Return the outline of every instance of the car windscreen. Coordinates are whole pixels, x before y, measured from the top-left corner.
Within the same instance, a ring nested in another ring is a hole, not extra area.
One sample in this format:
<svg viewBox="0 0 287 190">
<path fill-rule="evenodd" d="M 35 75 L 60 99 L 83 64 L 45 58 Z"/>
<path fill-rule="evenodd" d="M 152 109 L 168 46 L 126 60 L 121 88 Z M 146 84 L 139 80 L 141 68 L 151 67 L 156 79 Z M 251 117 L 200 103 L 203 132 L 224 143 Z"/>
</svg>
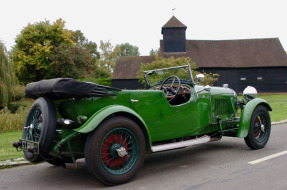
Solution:
<svg viewBox="0 0 287 190">
<path fill-rule="evenodd" d="M 161 70 L 160 69 L 148 72 L 148 73 L 146 76 L 148 81 L 150 85 L 151 86 L 157 85 L 162 83 L 160 82 L 163 81 L 170 76 L 177 76 L 182 80 L 187 81 L 191 81 L 190 75 L 188 71 L 188 68 L 173 68 L 175 69 Z"/>
</svg>

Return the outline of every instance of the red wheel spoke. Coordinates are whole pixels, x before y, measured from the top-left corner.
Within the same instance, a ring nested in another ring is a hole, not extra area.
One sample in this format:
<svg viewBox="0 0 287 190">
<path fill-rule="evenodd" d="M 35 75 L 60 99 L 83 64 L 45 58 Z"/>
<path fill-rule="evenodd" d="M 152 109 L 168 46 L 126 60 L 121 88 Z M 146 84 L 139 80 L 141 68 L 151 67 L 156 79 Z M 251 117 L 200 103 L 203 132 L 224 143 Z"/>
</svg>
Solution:
<svg viewBox="0 0 287 190">
<path fill-rule="evenodd" d="M 124 137 L 124 132 L 120 131 L 121 132 L 117 133 L 116 132 L 109 135 L 105 138 L 103 144 L 102 142 L 102 147 L 101 151 L 102 159 L 105 165 L 110 168 L 120 167 L 123 163 L 126 160 L 127 156 L 119 157 L 117 152 L 112 153 L 111 151 L 115 151 L 117 150 L 112 150 L 112 146 L 116 145 L 114 144 L 119 144 L 115 146 L 117 146 L 124 147 L 128 152 L 128 143 L 126 142 L 126 138 L 127 136 Z"/>
</svg>

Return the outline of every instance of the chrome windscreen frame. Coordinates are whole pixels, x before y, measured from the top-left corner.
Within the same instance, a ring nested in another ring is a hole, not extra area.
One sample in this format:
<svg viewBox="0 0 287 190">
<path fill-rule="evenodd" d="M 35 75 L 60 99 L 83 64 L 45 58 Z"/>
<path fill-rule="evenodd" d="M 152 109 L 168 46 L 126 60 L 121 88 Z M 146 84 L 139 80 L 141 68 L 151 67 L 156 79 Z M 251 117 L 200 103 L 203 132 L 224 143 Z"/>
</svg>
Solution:
<svg viewBox="0 0 287 190">
<path fill-rule="evenodd" d="M 187 70 L 189 74 L 191 82 L 194 84 L 194 80 L 192 74 L 191 67 L 190 69 L 190 64 L 181 66 L 174 67 L 164 68 L 151 70 L 145 71 L 144 72 L 144 76 L 147 88 L 148 87 L 150 87 L 150 84 L 148 80 L 147 75 L 152 74 L 152 73 L 162 71 L 176 69 L 187 68 Z"/>
</svg>

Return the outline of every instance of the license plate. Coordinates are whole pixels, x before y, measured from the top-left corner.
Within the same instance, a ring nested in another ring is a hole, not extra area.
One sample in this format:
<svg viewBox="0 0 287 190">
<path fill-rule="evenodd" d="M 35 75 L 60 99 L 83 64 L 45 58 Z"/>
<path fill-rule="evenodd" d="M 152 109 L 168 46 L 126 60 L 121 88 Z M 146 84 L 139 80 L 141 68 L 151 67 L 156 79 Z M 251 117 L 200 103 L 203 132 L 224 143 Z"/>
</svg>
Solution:
<svg viewBox="0 0 287 190">
<path fill-rule="evenodd" d="M 23 139 L 19 139 L 19 143 L 20 142 L 22 146 L 22 150 L 25 151 L 32 150 L 32 153 L 35 154 L 39 154 L 39 143 L 37 142 L 27 140 Z"/>
</svg>

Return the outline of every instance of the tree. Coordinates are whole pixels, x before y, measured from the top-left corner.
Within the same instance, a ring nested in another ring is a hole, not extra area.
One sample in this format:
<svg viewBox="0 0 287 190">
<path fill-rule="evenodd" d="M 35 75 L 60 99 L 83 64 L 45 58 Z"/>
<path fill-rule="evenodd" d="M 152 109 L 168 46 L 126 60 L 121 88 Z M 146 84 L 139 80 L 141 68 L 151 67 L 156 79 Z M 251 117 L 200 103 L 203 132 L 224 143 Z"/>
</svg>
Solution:
<svg viewBox="0 0 287 190">
<path fill-rule="evenodd" d="M 151 56 L 159 56 L 160 51 L 158 50 L 160 49 L 154 49 L 156 50 L 152 49 L 149 54 Z"/>
<path fill-rule="evenodd" d="M 8 105 L 12 98 L 11 95 L 13 92 L 13 88 L 11 87 L 17 83 L 17 78 L 16 78 L 14 73 L 13 66 L 10 64 L 9 63 L 6 49 L 3 43 L 0 40 L 0 90 L 0 109 Z"/>
<path fill-rule="evenodd" d="M 61 44 L 59 47 L 55 48 L 54 54 L 52 54 L 50 58 L 51 58 L 52 64 L 51 62 L 50 67 L 48 70 L 47 76 L 59 77 L 78 78 L 84 77 L 88 74 L 92 74 L 92 68 L 93 64 L 91 62 L 91 56 L 88 51 L 78 46 L 74 46 L 67 44 Z"/>
<path fill-rule="evenodd" d="M 88 51 L 92 58 L 92 63 L 96 64 L 96 63 L 99 59 L 100 58 L 100 54 L 97 50 L 97 44 L 94 42 L 88 40 L 80 30 L 75 30 L 77 31 L 70 31 L 72 34 L 71 38 L 77 45 L 78 46 Z"/>
<path fill-rule="evenodd" d="M 121 51 L 119 46 L 117 46 L 114 48 L 112 44 L 108 41 L 106 42 L 100 41 L 100 47 L 99 47 L 101 51 L 100 55 L 99 66 L 101 68 L 105 70 L 106 72 L 111 73 L 112 73 L 115 66 L 116 61 L 120 52 Z"/>
<path fill-rule="evenodd" d="M 145 84 L 145 80 L 144 78 L 143 71 L 151 70 L 155 69 L 173 67 L 185 65 L 190 65 L 192 71 L 193 77 L 196 83 L 198 82 L 195 75 L 199 74 L 199 71 L 197 71 L 196 63 L 191 61 L 192 60 L 188 57 L 182 57 L 176 58 L 172 57 L 166 58 L 160 57 L 156 57 L 156 60 L 150 63 L 142 64 L 138 72 L 137 73 L 137 79 L 138 77 L 140 83 Z M 149 80 L 151 84 L 157 81 L 163 80 L 169 76 L 174 75 L 176 75 L 183 79 L 188 78 L 189 78 L 188 73 L 182 70 L 178 70 L 174 71 L 168 71 L 166 72 L 162 75 L 154 75 L 149 78 Z M 219 75 L 217 74 L 207 73 L 203 73 L 205 76 L 205 80 L 200 84 L 204 85 L 208 84 L 212 86 L 214 82 L 218 80 Z"/>
<path fill-rule="evenodd" d="M 96 43 L 88 40 L 80 30 L 75 30 L 77 31 L 71 31 L 72 33 L 71 39 L 80 47 L 82 48 L 90 54 L 91 60 L 90 60 L 92 67 L 93 77 L 98 78 L 108 78 L 111 76 L 109 72 L 108 73 L 106 68 L 103 69 L 100 65 L 100 54 L 97 49 L 98 47 Z M 90 77 L 84 77 L 90 80 L 92 79 L 92 76 L 88 76 Z"/>
<path fill-rule="evenodd" d="M 140 55 L 139 50 L 140 49 L 136 46 L 134 46 L 128 43 L 126 43 L 118 45 L 121 51 L 120 50 L 119 56 L 138 56 Z"/>
<path fill-rule="evenodd" d="M 81 77 L 87 77 L 87 75 L 91 75 L 94 68 L 98 72 L 96 65 L 99 59 L 99 54 L 96 43 L 88 40 L 80 30 L 73 31 L 65 29 L 65 21 L 58 19 L 52 24 L 48 21 L 39 22 L 34 24 L 30 24 L 21 31 L 16 40 L 16 44 L 12 49 L 11 56 L 16 68 L 16 73 L 19 79 L 24 83 L 45 79 L 59 77 L 71 77 L 76 78 Z"/>
<path fill-rule="evenodd" d="M 53 77 L 52 72 L 48 72 L 48 70 L 51 66 L 52 61 L 51 59 L 51 55 L 54 54 L 56 48 L 62 44 L 75 45 L 75 44 L 71 38 L 71 32 L 64 28 L 66 22 L 61 19 L 57 19 L 52 25 L 48 20 L 44 21 L 33 24 L 28 24 L 21 32 L 17 37 L 15 41 L 16 45 L 12 49 L 11 53 L 11 57 L 15 65 L 16 74 L 19 80 L 25 83 Z"/>
</svg>

